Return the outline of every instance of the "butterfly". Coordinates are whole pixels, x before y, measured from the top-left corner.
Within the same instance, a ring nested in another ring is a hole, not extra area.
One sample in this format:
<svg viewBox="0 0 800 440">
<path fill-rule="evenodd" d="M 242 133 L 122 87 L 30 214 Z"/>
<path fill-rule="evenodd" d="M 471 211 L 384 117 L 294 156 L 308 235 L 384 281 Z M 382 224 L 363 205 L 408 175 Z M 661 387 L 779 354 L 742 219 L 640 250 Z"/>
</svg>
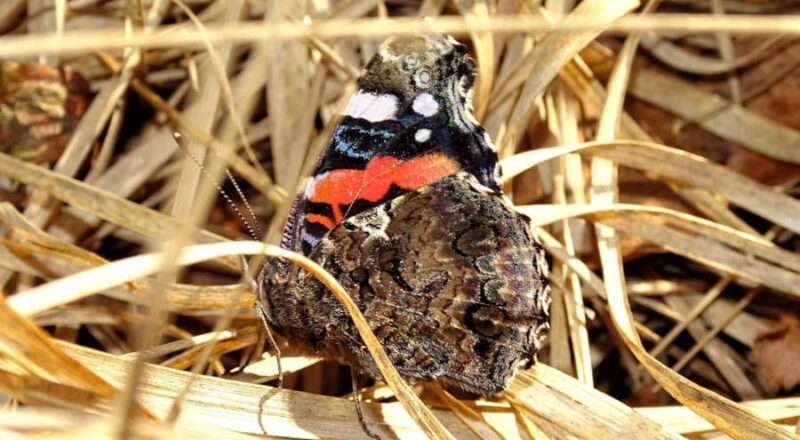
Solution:
<svg viewBox="0 0 800 440">
<path fill-rule="evenodd" d="M 471 98 L 476 70 L 466 48 L 451 37 L 417 36 L 387 40 L 366 66 L 354 94 L 311 176 L 294 202 L 283 236 L 282 247 L 307 255 L 336 277 L 359 307 L 399 373 L 408 379 L 423 381 L 435 380 L 448 387 L 489 396 L 503 391 L 519 369 L 534 363 L 548 326 L 549 294 L 546 257 L 531 231 L 528 218 L 516 212 L 500 189 L 500 167 L 490 138 L 472 114 Z M 341 361 L 380 380 L 381 375 L 345 309 L 312 275 L 280 259 L 267 263 L 259 276 L 258 306 L 270 328 L 313 353 Z"/>
</svg>

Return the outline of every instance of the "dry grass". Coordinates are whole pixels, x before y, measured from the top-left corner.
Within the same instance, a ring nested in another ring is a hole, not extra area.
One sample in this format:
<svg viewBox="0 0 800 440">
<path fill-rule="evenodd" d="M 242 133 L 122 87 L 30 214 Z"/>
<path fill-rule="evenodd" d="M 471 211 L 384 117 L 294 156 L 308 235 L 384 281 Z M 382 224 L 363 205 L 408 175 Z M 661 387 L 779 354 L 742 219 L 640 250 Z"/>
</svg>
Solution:
<svg viewBox="0 0 800 440">
<path fill-rule="evenodd" d="M 663 138 L 691 130 L 711 134 L 781 171 L 800 164 L 800 126 L 755 111 L 749 103 L 765 85 L 747 86 L 744 76 L 795 46 L 800 19 L 770 2 L 682 0 L 640 5 L 634 0 L 547 1 L 479 0 L 258 2 L 217 0 L 65 1 L 5 0 L 0 7 L 0 59 L 68 65 L 82 72 L 93 88 L 93 100 L 55 162 L 34 165 L 0 151 L 0 391 L 6 406 L 0 413 L 1 433 L 26 437 L 101 438 L 132 435 L 209 437 L 362 438 L 346 381 L 337 366 L 299 355 L 281 356 L 286 389 L 274 388 L 279 372 L 252 306 L 254 298 L 236 255 L 283 256 L 313 272 L 348 309 L 387 381 L 363 388 L 366 423 L 384 438 L 742 438 L 796 438 L 800 400 L 765 385 L 747 357 L 770 327 L 770 317 L 794 309 L 800 298 L 800 255 L 790 247 L 800 234 L 797 174 L 778 185 L 747 170 Z M 245 194 L 270 243 L 275 243 L 299 180 L 308 173 L 354 88 L 354 77 L 384 36 L 434 30 L 455 33 L 471 44 L 479 66 L 474 105 L 503 159 L 506 190 L 529 217 L 552 259 L 552 331 L 542 362 L 522 374 L 498 400 L 469 400 L 438 388 L 403 383 L 346 292 L 314 263 L 270 245 L 248 241 L 240 218 L 252 216 L 246 205 L 218 198 L 217 181 L 231 194 Z M 226 168 L 237 177 L 242 189 L 225 182 Z M 666 130 L 645 117 L 655 112 L 668 125 Z M 793 69 L 775 69 L 774 86 Z"/>
</svg>

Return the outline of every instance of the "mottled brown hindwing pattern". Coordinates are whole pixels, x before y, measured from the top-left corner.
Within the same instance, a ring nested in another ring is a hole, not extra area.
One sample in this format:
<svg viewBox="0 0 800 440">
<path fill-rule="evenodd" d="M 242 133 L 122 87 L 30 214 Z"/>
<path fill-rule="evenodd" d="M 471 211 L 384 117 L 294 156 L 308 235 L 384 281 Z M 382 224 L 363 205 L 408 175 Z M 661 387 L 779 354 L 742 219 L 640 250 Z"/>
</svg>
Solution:
<svg viewBox="0 0 800 440">
<path fill-rule="evenodd" d="M 399 372 L 407 378 L 441 381 L 444 385 L 486 395 L 502 392 L 518 368 L 533 363 L 546 329 L 549 301 L 545 256 L 531 234 L 528 218 L 516 213 L 504 197 L 478 183 L 473 176 L 461 172 L 348 219 L 328 233 L 309 256 L 334 275 L 355 300 Z M 318 352 L 358 367 L 377 378 L 381 377 L 345 309 L 313 276 L 290 265 L 272 263 L 265 270 L 260 301 L 272 326 L 285 336 Z"/>
</svg>

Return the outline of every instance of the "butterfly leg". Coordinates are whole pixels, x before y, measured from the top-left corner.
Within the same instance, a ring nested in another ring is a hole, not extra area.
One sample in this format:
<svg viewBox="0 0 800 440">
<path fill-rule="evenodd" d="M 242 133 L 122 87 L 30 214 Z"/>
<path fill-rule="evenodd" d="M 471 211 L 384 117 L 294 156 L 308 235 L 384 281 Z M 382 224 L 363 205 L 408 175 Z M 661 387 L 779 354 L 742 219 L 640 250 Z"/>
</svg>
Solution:
<svg viewBox="0 0 800 440">
<path fill-rule="evenodd" d="M 275 349 L 278 375 L 278 388 L 282 388 L 284 379 L 281 360 L 281 352 L 276 340 L 275 340 L 268 322 L 266 312 L 264 309 L 264 302 L 258 300 L 255 305 L 256 313 L 261 320 L 270 344 Z M 259 298 L 263 297 L 261 290 L 264 286 L 263 279 L 263 271 L 262 271 L 257 282 L 252 280 L 251 279 L 253 288 Z"/>
<path fill-rule="evenodd" d="M 353 394 L 353 399 L 359 423 L 362 429 L 367 436 L 374 440 L 379 440 L 382 438 L 375 433 L 367 426 L 363 413 L 362 403 L 359 389 L 357 381 L 357 373 L 355 369 L 351 367 L 350 369 L 351 375 Z"/>
</svg>

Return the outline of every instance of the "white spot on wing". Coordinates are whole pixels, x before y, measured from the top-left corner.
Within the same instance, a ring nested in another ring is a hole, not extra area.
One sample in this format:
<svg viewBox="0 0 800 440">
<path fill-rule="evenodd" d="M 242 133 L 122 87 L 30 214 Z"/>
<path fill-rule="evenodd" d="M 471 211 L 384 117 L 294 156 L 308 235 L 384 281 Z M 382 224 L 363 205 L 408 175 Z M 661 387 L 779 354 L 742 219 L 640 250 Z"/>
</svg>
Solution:
<svg viewBox="0 0 800 440">
<path fill-rule="evenodd" d="M 439 110 L 439 104 L 431 94 L 427 93 L 422 93 L 416 97 L 412 105 L 412 109 L 417 113 L 424 116 L 429 117 L 435 115 Z"/>
<path fill-rule="evenodd" d="M 385 240 L 389 240 L 386 230 L 391 221 L 391 219 L 387 213 L 385 206 L 365 211 L 351 218 L 347 221 L 369 234 L 371 238 L 380 238 Z"/>
<path fill-rule="evenodd" d="M 328 172 L 327 172 L 314 177 L 309 177 L 305 179 L 304 186 L 304 197 L 308 199 L 312 197 L 316 190 L 316 186 L 318 181 L 323 179 L 327 176 Z"/>
<path fill-rule="evenodd" d="M 425 142 L 429 140 L 431 135 L 431 130 L 429 129 L 423 128 L 416 131 L 414 137 L 417 142 L 421 143 Z"/>
<path fill-rule="evenodd" d="M 351 99 L 344 113 L 347 116 L 364 119 L 373 122 L 378 122 L 392 119 L 397 115 L 399 102 L 396 96 L 389 94 L 376 94 L 368 92 L 359 89 Z"/>
</svg>

